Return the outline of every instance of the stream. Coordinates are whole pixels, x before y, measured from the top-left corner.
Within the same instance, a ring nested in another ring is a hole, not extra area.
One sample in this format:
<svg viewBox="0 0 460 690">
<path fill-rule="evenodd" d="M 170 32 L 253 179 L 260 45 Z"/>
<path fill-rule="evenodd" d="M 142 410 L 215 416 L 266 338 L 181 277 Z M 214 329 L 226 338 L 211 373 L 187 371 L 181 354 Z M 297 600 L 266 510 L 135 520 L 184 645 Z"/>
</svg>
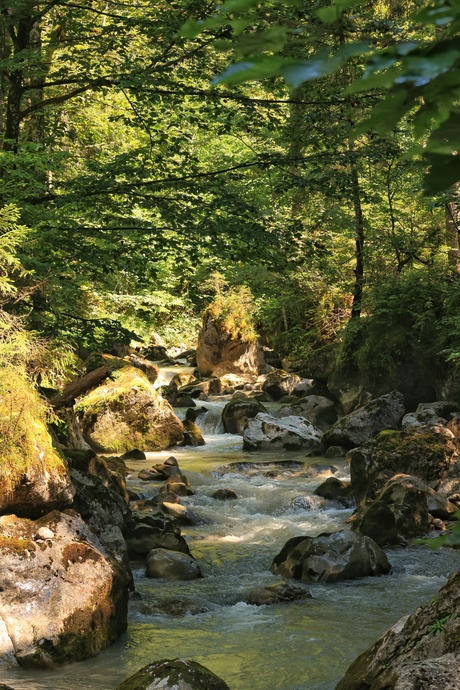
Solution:
<svg viewBox="0 0 460 690">
<path fill-rule="evenodd" d="M 174 455 L 196 494 L 180 501 L 204 520 L 203 524 L 181 529 L 205 577 L 187 582 L 146 579 L 143 563 L 133 563 L 137 596 L 130 601 L 129 630 L 118 643 L 91 660 L 50 671 L 28 671 L 23 669 L 0 667 L 0 681 L 18 690 L 114 690 L 121 681 L 147 663 L 163 658 L 193 658 L 221 677 L 234 690 L 332 690 L 356 656 L 399 619 L 432 598 L 451 572 L 460 568 L 460 552 L 419 546 L 386 551 L 393 569 L 389 575 L 328 585 L 320 584 L 303 585 L 311 592 L 312 599 L 268 606 L 250 606 L 243 601 L 255 587 L 282 581 L 268 571 L 272 560 L 289 538 L 303 534 L 314 536 L 325 531 L 338 531 L 352 512 L 311 494 L 330 473 L 330 464 L 337 478 L 348 479 L 348 469 L 344 459 L 307 458 L 305 452 L 243 453 L 241 437 L 223 433 L 219 423 L 224 400 L 201 403 L 210 410 L 202 426 L 207 445 L 196 448 L 187 447 L 147 454 L 147 460 L 126 463 L 134 471 L 128 485 L 147 497 L 158 492 L 159 484 L 139 481 L 136 472 Z M 186 602 L 192 612 L 179 617 L 162 613 L 162 603 L 172 599 Z M 239 499 L 222 502 L 211 497 L 217 488 L 234 489 Z"/>
</svg>

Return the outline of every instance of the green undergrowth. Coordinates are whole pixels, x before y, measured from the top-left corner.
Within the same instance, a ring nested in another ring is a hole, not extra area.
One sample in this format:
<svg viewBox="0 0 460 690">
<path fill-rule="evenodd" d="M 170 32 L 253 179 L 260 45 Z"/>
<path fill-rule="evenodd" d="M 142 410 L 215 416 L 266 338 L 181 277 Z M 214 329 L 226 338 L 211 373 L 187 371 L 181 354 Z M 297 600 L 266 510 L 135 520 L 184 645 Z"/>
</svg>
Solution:
<svg viewBox="0 0 460 690">
<path fill-rule="evenodd" d="M 126 366 L 111 372 L 111 380 L 97 387 L 78 402 L 75 408 L 77 412 L 85 412 L 89 410 L 93 413 L 97 414 L 129 394 L 134 388 L 138 391 L 144 391 L 149 393 L 153 396 L 155 392 L 147 378 L 140 370 L 131 366 Z"/>
<path fill-rule="evenodd" d="M 0 481 L 3 495 L 9 495 L 26 474 L 41 472 L 62 472 L 66 470 L 65 462 L 56 449 L 53 448 L 47 428 L 47 424 L 50 414 L 46 403 L 33 387 L 24 374 L 12 367 L 0 367 Z"/>
</svg>

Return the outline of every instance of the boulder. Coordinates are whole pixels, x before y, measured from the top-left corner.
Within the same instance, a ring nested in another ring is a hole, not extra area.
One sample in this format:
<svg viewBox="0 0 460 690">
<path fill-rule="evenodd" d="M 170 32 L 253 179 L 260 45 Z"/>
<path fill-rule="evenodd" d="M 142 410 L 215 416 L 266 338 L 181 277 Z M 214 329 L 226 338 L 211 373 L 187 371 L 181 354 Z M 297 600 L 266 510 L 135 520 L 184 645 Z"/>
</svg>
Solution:
<svg viewBox="0 0 460 690">
<path fill-rule="evenodd" d="M 147 556 L 147 568 L 146 573 L 147 577 L 176 580 L 190 580 L 202 577 L 201 569 L 192 556 L 182 552 L 161 548 L 155 548 L 150 550 Z"/>
<path fill-rule="evenodd" d="M 275 448 L 282 448 L 289 450 L 304 448 L 309 450 L 318 449 L 321 442 L 322 432 L 303 418 L 292 416 L 277 419 L 268 414 L 259 413 L 254 419 L 250 419 L 243 435 L 243 450 L 271 450 Z"/>
<path fill-rule="evenodd" d="M 231 400 L 224 408 L 222 413 L 222 417 L 224 428 L 227 433 L 243 435 L 244 430 L 247 425 L 249 419 L 253 419 L 260 413 L 268 413 L 264 405 L 256 400 L 243 397 L 238 397 Z"/>
<path fill-rule="evenodd" d="M 301 382 L 301 378 L 297 375 L 289 373 L 283 370 L 278 369 L 273 371 L 268 374 L 262 387 L 263 392 L 267 394 L 271 400 L 277 401 L 287 395 L 291 395 L 295 389 Z"/>
<path fill-rule="evenodd" d="M 212 494 L 212 498 L 219 500 L 223 500 L 225 501 L 230 500 L 234 500 L 239 499 L 235 491 L 231 489 L 225 488 L 219 488 Z"/>
<path fill-rule="evenodd" d="M 0 518 L 0 625 L 4 633 L 1 637 L 0 656 L 13 655 L 19 664 L 27 668 L 50 668 L 59 664 L 80 661 L 94 656 L 117 639 L 126 629 L 127 615 L 128 584 L 125 572 L 108 554 L 103 545 L 77 514 L 54 511 L 36 521 L 7 516 Z"/>
<path fill-rule="evenodd" d="M 335 501 L 347 508 L 353 507 L 354 502 L 353 493 L 350 481 L 348 482 L 342 481 L 334 477 L 329 477 L 319 486 L 312 492 L 316 495 L 326 499 Z"/>
<path fill-rule="evenodd" d="M 181 445 L 189 445 L 193 447 L 205 445 L 205 441 L 201 432 L 200 428 L 192 421 L 187 419 L 183 422 L 184 430 L 184 439 Z"/>
<path fill-rule="evenodd" d="M 145 451 L 160 450 L 180 443 L 183 438 L 183 425 L 170 406 L 152 386 L 146 377 L 138 370 L 129 366 L 120 370 L 116 378 L 93 390 L 78 402 L 77 409 L 80 415 L 84 437 L 95 450 L 103 452 L 124 452 L 134 449 Z"/>
<path fill-rule="evenodd" d="M 407 539 L 421 536 L 427 533 L 430 528 L 429 514 L 434 518 L 445 519 L 452 519 L 457 507 L 432 489 L 426 484 L 414 476 L 400 474 L 394 476 L 383 488 L 376 500 L 368 505 L 362 503 L 354 517 L 352 528 L 370 537 L 381 546 L 390 546 L 405 543 Z"/>
<path fill-rule="evenodd" d="M 399 473 L 414 475 L 444 496 L 454 492 L 460 483 L 460 462 L 459 458 L 460 442 L 454 438 L 449 438 L 432 430 L 420 429 L 409 429 L 400 431 L 386 431 L 379 434 L 376 439 L 350 451 L 347 456 L 350 464 L 351 483 L 357 505 L 366 498 L 374 500 L 388 480 Z"/>
<path fill-rule="evenodd" d="M 401 424 L 402 428 L 408 428 L 412 426 L 423 426 L 446 425 L 455 413 L 458 412 L 459 407 L 458 403 L 446 401 L 440 401 L 431 403 L 420 403 L 417 407 L 416 411 L 404 415 Z"/>
<path fill-rule="evenodd" d="M 330 428 L 323 436 L 323 442 L 329 445 L 342 445 L 350 448 L 361 445 L 371 440 L 381 431 L 388 429 L 397 429 L 404 414 L 404 395 L 396 390 L 370 402 L 366 405 L 343 417 Z"/>
<path fill-rule="evenodd" d="M 151 663 L 141 669 L 118 686 L 117 690 L 153 690 L 157 688 L 163 690 L 229 690 L 228 685 L 221 679 L 203 666 L 193 661 L 176 658 L 171 660 L 162 660 Z"/>
<path fill-rule="evenodd" d="M 460 668 L 460 573 L 455 573 L 430 603 L 420 607 L 412 614 L 403 618 L 382 636 L 352 663 L 335 690 L 404 690 L 457 690 L 459 686 Z"/>
<path fill-rule="evenodd" d="M 287 603 L 299 600 L 311 599 L 312 595 L 309 591 L 298 585 L 282 582 L 258 588 L 249 593 L 245 603 L 252 605 L 270 605 L 282 603 Z"/>
<path fill-rule="evenodd" d="M 309 420 L 309 421 L 324 432 L 333 424 L 337 421 L 337 415 L 334 401 L 323 396 L 315 395 L 309 395 L 289 405 L 283 405 L 278 412 L 278 417 L 281 417 L 293 415 L 302 417 Z"/>
<path fill-rule="evenodd" d="M 238 337 L 233 337 L 218 320 L 213 319 L 211 315 L 207 313 L 204 317 L 202 327 L 199 333 L 196 356 L 198 369 L 201 375 L 219 377 L 228 374 L 241 374 L 253 376 L 257 375 L 264 360 L 263 351 L 257 342 L 247 341 Z"/>
<path fill-rule="evenodd" d="M 306 582 L 333 582 L 389 573 L 391 568 L 386 556 L 382 550 L 373 540 L 368 537 L 354 533 L 350 530 L 345 530 L 341 532 L 331 534 L 325 533 L 317 537 L 301 536 L 290 539 L 273 561 L 270 569 L 272 573 L 287 578 L 291 578 Z"/>
<path fill-rule="evenodd" d="M 158 549 L 179 552 L 186 555 L 190 554 L 189 548 L 185 540 L 178 531 L 165 530 L 145 523 L 138 523 L 125 536 L 129 553 L 133 555 L 146 555 L 152 550 Z"/>
</svg>

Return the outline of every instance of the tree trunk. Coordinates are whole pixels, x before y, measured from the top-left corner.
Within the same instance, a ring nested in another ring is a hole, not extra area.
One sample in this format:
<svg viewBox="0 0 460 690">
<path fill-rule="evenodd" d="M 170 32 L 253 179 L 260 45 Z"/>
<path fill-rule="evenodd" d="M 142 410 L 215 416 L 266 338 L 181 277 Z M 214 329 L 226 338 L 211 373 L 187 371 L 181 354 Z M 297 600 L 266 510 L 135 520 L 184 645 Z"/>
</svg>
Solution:
<svg viewBox="0 0 460 690">
<path fill-rule="evenodd" d="M 460 270 L 460 249 L 459 245 L 460 223 L 460 200 L 455 200 L 446 204 L 446 242 L 449 248 L 448 253 L 448 264 L 456 270 Z"/>
<path fill-rule="evenodd" d="M 365 240 L 364 227 L 364 221 L 361 202 L 360 186 L 358 172 L 355 164 L 352 163 L 351 173 L 353 200 L 355 219 L 355 255 L 356 263 L 354 271 L 355 277 L 351 315 L 352 318 L 359 318 L 361 315 L 364 278 L 364 244 Z"/>
</svg>

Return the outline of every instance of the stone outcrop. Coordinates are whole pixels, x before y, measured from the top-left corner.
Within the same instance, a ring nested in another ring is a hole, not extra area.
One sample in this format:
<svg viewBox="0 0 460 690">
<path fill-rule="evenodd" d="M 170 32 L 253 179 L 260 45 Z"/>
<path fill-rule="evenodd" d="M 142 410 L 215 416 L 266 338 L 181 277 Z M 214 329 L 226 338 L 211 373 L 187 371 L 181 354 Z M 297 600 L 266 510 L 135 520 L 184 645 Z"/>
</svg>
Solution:
<svg viewBox="0 0 460 690">
<path fill-rule="evenodd" d="M 379 434 L 376 439 L 350 451 L 347 457 L 350 463 L 350 472 L 352 488 L 357 504 L 366 499 L 375 499 L 388 480 L 400 473 L 414 475 L 444 496 L 448 496 L 458 490 L 460 479 L 459 440 L 431 430 L 421 429 L 410 429 L 399 431 L 386 431 Z"/>
<path fill-rule="evenodd" d="M 390 570 L 390 565 L 384 552 L 373 540 L 368 537 L 356 534 L 350 530 L 345 530 L 341 532 L 330 534 L 323 534 L 316 537 L 301 536 L 290 539 L 274 559 L 270 569 L 272 573 L 287 578 L 291 578 L 306 582 L 324 582 L 328 583 L 374 575 L 387 574 Z"/>
<path fill-rule="evenodd" d="M 263 351 L 257 343 L 233 337 L 218 321 L 213 319 L 210 314 L 206 314 L 198 338 L 198 345 L 196 355 L 198 369 L 203 376 L 223 376 L 227 374 L 241 374 L 253 376 L 257 375 L 264 362 Z"/>
<path fill-rule="evenodd" d="M 317 496 L 340 503 L 340 504 L 349 509 L 354 503 L 354 501 L 351 483 L 349 482 L 342 481 L 334 477 L 328 477 L 322 484 L 315 489 L 313 493 Z"/>
<path fill-rule="evenodd" d="M 135 448 L 144 451 L 160 450 L 180 443 L 183 439 L 183 425 L 170 406 L 152 386 L 146 377 L 138 370 L 130 366 L 120 369 L 116 378 L 95 389 L 79 401 L 76 409 L 80 413 L 84 438 L 96 451 L 121 453 Z"/>
<path fill-rule="evenodd" d="M 338 445 L 350 448 L 361 445 L 371 440 L 380 432 L 387 429 L 397 429 L 405 411 L 404 406 L 404 396 L 399 391 L 394 391 L 370 402 L 366 405 L 350 413 L 339 420 L 324 434 L 323 442 L 329 445 Z"/>
<path fill-rule="evenodd" d="M 460 574 L 456 573 L 440 591 L 432 602 L 417 609 L 413 614 L 402 619 L 382 636 L 379 640 L 355 660 L 334 690 L 457 690 L 459 686 L 460 668 Z"/>
<path fill-rule="evenodd" d="M 249 420 L 243 434 L 243 450 L 268 450 L 278 448 L 289 450 L 304 448 L 309 450 L 318 449 L 321 442 L 322 432 L 303 418 L 292 416 L 277 419 L 268 414 L 260 413 L 254 418 Z"/>
<path fill-rule="evenodd" d="M 0 572 L 0 656 L 14 659 L 23 667 L 51 668 L 56 665 L 90 658 L 115 641 L 126 629 L 128 584 L 125 571 L 111 558 L 99 540 L 76 513 L 54 511 L 36 521 L 7 516 L 0 518 L 0 558 L 2 565 Z"/>
<path fill-rule="evenodd" d="M 430 528 L 429 516 L 444 520 L 452 519 L 457 507 L 416 477 L 400 474 L 393 477 L 383 488 L 375 500 L 368 505 L 362 504 L 354 517 L 352 528 L 370 537 L 381 546 L 404 544 L 406 540 L 426 534 Z"/>
<path fill-rule="evenodd" d="M 221 679 L 199 663 L 193 661 L 176 658 L 171 660 L 160 660 L 147 665 L 141 669 L 118 686 L 117 690 L 153 690 L 157 688 L 163 690 L 229 690 L 228 685 Z"/>
</svg>

